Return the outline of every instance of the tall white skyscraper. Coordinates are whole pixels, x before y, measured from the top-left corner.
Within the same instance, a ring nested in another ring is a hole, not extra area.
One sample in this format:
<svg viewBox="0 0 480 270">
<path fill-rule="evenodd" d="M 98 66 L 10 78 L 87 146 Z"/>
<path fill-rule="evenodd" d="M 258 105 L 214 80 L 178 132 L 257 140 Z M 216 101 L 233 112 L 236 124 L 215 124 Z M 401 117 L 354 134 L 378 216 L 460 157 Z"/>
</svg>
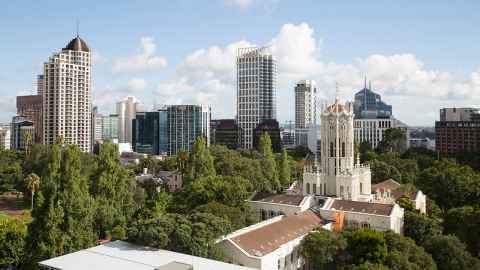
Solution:
<svg viewBox="0 0 480 270">
<path fill-rule="evenodd" d="M 135 97 L 128 96 L 125 100 L 121 101 L 116 104 L 116 113 L 118 116 L 118 138 L 120 143 L 132 143 L 132 120 L 135 119 L 136 112 L 141 111 L 140 104 Z"/>
<path fill-rule="evenodd" d="M 260 48 L 252 47 L 250 48 L 238 48 L 236 61 L 237 75 L 237 121 L 242 133 L 241 147 L 248 149 L 253 147 L 253 130 L 266 119 L 276 119 L 276 80 L 277 70 L 276 61 L 270 52 L 264 47 Z"/>
<path fill-rule="evenodd" d="M 296 84 L 295 89 L 295 141 L 296 145 L 303 145 L 307 146 L 309 141 L 308 137 L 313 135 L 316 141 L 316 134 L 311 131 L 317 128 L 317 108 L 316 95 L 317 91 L 316 86 L 314 81 L 308 80 L 301 80 Z M 314 152 L 317 150 L 315 148 Z"/>
<path fill-rule="evenodd" d="M 43 117 L 44 129 L 44 135 L 43 140 L 45 144 L 54 144 L 58 137 L 62 137 L 66 144 L 78 145 L 82 151 L 86 152 L 91 150 L 91 69 L 91 55 L 90 50 L 86 43 L 78 36 L 71 40 L 61 52 L 54 53 L 44 65 Z"/>
</svg>

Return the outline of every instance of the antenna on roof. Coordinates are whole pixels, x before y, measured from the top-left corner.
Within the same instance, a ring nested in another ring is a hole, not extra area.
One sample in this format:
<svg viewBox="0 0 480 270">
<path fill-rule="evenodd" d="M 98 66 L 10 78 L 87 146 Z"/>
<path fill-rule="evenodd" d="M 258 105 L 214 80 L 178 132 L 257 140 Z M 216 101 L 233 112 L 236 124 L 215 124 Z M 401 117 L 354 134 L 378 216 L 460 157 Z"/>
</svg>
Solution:
<svg viewBox="0 0 480 270">
<path fill-rule="evenodd" d="M 77 17 L 76 24 L 76 37 L 79 37 L 79 20 Z"/>
</svg>

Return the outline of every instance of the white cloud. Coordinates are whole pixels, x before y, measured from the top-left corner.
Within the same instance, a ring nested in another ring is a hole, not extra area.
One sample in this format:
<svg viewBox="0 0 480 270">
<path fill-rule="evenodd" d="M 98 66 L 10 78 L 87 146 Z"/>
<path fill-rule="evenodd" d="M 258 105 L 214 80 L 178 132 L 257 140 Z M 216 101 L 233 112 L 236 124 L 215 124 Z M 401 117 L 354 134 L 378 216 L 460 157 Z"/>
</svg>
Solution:
<svg viewBox="0 0 480 270">
<path fill-rule="evenodd" d="M 167 60 L 162 56 L 158 56 L 154 55 L 156 48 L 153 38 L 149 37 L 142 37 L 141 40 L 140 50 L 141 50 L 139 54 L 127 57 L 123 57 L 115 59 L 113 61 L 112 71 L 115 73 L 129 72 L 133 72 L 150 71 L 161 69 L 167 67 Z"/>
<path fill-rule="evenodd" d="M 143 79 L 138 78 L 134 78 L 134 79 L 129 80 L 127 84 L 128 86 L 128 90 L 134 91 L 138 91 L 143 90 L 146 88 L 147 84 L 147 82 Z"/>
<path fill-rule="evenodd" d="M 253 2 L 253 0 L 225 0 L 225 3 L 230 6 L 235 6 L 244 9 L 248 8 Z"/>
<path fill-rule="evenodd" d="M 476 93 L 480 92 L 480 71 L 472 72 L 468 78 L 459 78 L 448 72 L 426 69 L 423 63 L 414 55 L 409 53 L 390 55 L 371 55 L 364 58 L 352 59 L 352 63 L 342 64 L 322 60 L 321 55 L 320 41 L 316 39 L 313 28 L 305 23 L 299 24 L 285 24 L 277 35 L 268 43 L 277 60 L 278 65 L 277 108 L 279 121 L 294 119 L 294 101 L 293 88 L 296 81 L 303 79 L 316 79 L 321 98 L 332 101 L 335 91 L 335 82 L 339 84 L 342 98 L 352 100 L 355 92 L 362 88 L 365 74 L 371 82 L 374 90 L 383 95 L 383 100 L 393 105 L 394 115 L 409 124 L 431 124 L 437 117 L 438 109 L 443 106 L 458 106 L 480 103 L 480 96 Z M 184 103 L 189 102 L 210 104 L 215 117 L 235 117 L 235 52 L 238 47 L 254 46 L 250 41 L 238 41 L 224 47 L 216 46 L 197 50 L 187 56 L 177 70 L 176 75 L 170 81 L 160 83 L 156 93 L 167 103 Z"/>
<path fill-rule="evenodd" d="M 93 51 L 92 54 L 92 64 L 95 65 L 104 64 L 109 60 L 99 52 L 97 51 Z"/>
</svg>

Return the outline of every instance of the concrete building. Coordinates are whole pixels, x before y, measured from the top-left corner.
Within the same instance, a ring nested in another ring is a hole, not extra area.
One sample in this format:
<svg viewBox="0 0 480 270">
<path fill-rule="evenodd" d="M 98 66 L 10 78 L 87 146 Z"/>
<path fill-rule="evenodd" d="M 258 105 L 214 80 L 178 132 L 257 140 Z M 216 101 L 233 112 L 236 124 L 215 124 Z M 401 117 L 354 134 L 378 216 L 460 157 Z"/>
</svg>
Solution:
<svg viewBox="0 0 480 270">
<path fill-rule="evenodd" d="M 118 142 L 118 115 L 114 114 L 110 114 L 110 115 L 102 117 L 102 139 L 105 140 L 117 140 Z"/>
<path fill-rule="evenodd" d="M 10 137 L 11 139 L 10 128 L 8 127 L 0 127 L 0 149 L 6 150 L 10 149 Z"/>
<path fill-rule="evenodd" d="M 157 110 L 159 111 L 147 112 L 137 112 L 132 126 L 132 147 L 135 152 L 153 155 L 166 155 L 169 151 L 169 145 L 168 114 L 167 110 Z"/>
<path fill-rule="evenodd" d="M 324 220 L 311 210 L 307 210 L 293 215 L 281 215 L 239 230 L 232 233 L 221 239 L 217 245 L 224 251 L 226 259 L 232 263 L 262 270 L 291 270 L 304 269 L 305 261 L 301 255 L 301 242 L 306 235 L 317 228 L 332 229 L 332 223 Z"/>
<path fill-rule="evenodd" d="M 176 191 L 181 189 L 183 184 L 183 179 L 182 172 L 181 172 L 177 170 L 173 171 L 160 171 L 156 174 L 162 181 L 167 188 L 169 192 L 176 192 Z"/>
<path fill-rule="evenodd" d="M 331 220 L 335 220 L 337 216 L 342 216 L 343 218 L 342 228 L 367 228 L 379 231 L 386 231 L 391 230 L 402 235 L 403 231 L 404 217 L 404 209 L 397 204 L 388 204 L 374 203 L 328 198 L 320 209 L 320 214 L 324 219 Z"/>
<path fill-rule="evenodd" d="M 32 145 L 34 142 L 35 134 L 34 123 L 29 118 L 21 116 L 14 116 L 12 120 L 10 131 L 11 132 L 10 143 L 10 149 L 24 149 L 28 146 Z"/>
<path fill-rule="evenodd" d="M 445 108 L 440 110 L 440 121 L 435 121 L 435 135 L 436 133 L 435 145 L 436 151 L 441 154 L 446 156 L 464 153 L 471 153 L 480 152 L 480 114 L 478 109 L 470 108 Z"/>
<path fill-rule="evenodd" d="M 347 200 L 360 201 L 371 201 L 371 172 L 369 166 L 360 164 L 358 158 L 355 163 L 354 150 L 353 106 L 353 104 L 348 102 L 341 104 L 337 98 L 334 103 L 330 105 L 323 104 L 321 115 L 321 144 L 320 167 L 317 163 L 317 160 L 305 167 L 302 188 L 303 195 L 318 195 L 339 197 Z"/>
<path fill-rule="evenodd" d="M 426 212 L 426 196 L 421 190 L 413 191 L 407 191 L 402 188 L 401 184 L 397 182 L 392 179 L 389 179 L 382 182 L 372 185 L 373 202 L 387 204 L 394 204 L 399 198 L 403 196 L 407 196 L 414 204 L 416 209 L 425 214 Z"/>
<path fill-rule="evenodd" d="M 279 124 L 276 120 L 272 119 L 268 119 L 263 121 L 259 124 L 257 126 L 253 131 L 253 146 L 256 150 L 257 149 L 260 141 L 261 136 L 265 133 L 267 133 L 270 137 L 273 151 L 276 152 L 280 152 L 282 148 L 282 143 L 280 135 L 280 129 Z"/>
<path fill-rule="evenodd" d="M 392 117 L 393 118 L 374 118 L 370 119 L 366 118 L 358 119 L 354 119 L 354 130 L 355 142 L 360 143 L 364 142 L 368 142 L 371 148 L 375 149 L 383 139 L 386 131 L 391 128 L 398 128 L 404 130 L 407 137 L 406 140 L 407 149 L 409 146 L 409 137 L 408 128 L 405 124 L 398 120 Z"/>
<path fill-rule="evenodd" d="M 35 131 L 35 136 L 33 139 L 35 143 L 43 143 L 43 116 L 42 118 L 43 111 L 43 104 L 42 97 L 39 93 L 39 95 L 17 96 L 16 99 L 17 115 L 25 117 L 29 120 L 33 122 L 33 124 Z"/>
<path fill-rule="evenodd" d="M 295 139 L 296 145 L 300 145 L 309 146 L 309 134 L 314 136 L 316 141 L 316 134 L 311 132 L 311 128 L 316 132 L 317 122 L 317 91 L 316 86 L 314 81 L 308 80 L 302 80 L 297 83 L 295 87 Z"/>
<path fill-rule="evenodd" d="M 242 137 L 241 147 L 247 149 L 253 148 L 253 130 L 263 121 L 269 119 L 276 119 L 276 82 L 277 70 L 276 61 L 266 47 L 258 48 L 252 47 L 250 48 L 242 48 L 238 49 L 236 59 L 237 85 L 237 97 L 236 112 L 237 122 L 242 132 L 241 139 Z"/>
<path fill-rule="evenodd" d="M 44 65 L 44 74 L 43 113 L 43 122 L 44 134 L 43 138 L 44 144 L 54 144 L 60 136 L 66 144 L 78 145 L 82 151 L 86 152 L 91 151 L 91 109 L 92 105 L 91 94 L 91 53 L 87 44 L 78 36 L 71 40 L 61 52 L 54 53 Z"/>
<path fill-rule="evenodd" d="M 259 220 L 266 220 L 277 216 L 284 215 L 291 215 L 296 213 L 305 211 L 316 204 L 313 195 L 305 196 L 298 194 L 293 195 L 281 194 L 260 193 L 256 193 L 253 197 L 246 201 L 256 215 Z"/>
<path fill-rule="evenodd" d="M 176 155 L 180 150 L 191 151 L 194 141 L 199 137 L 203 137 L 208 145 L 210 144 L 210 133 L 211 111 L 211 107 L 200 105 L 167 105 L 168 141 L 169 146 L 168 155 Z"/>
<path fill-rule="evenodd" d="M 116 113 L 118 116 L 118 138 L 120 143 L 132 143 L 132 122 L 135 117 L 136 113 L 142 111 L 141 106 L 139 101 L 137 101 L 135 97 L 131 97 L 131 96 L 122 101 L 116 103 Z"/>
<path fill-rule="evenodd" d="M 211 143 L 214 144 L 223 145 L 230 149 L 238 149 L 240 146 L 241 136 L 241 131 L 239 127 L 236 123 L 235 119 L 220 119 L 216 120 L 211 120 Z"/>
<path fill-rule="evenodd" d="M 252 268 L 244 267 L 204 258 L 189 255 L 175 252 L 147 247 L 139 246 L 122 241 L 115 241 L 90 248 L 81 250 L 61 256 L 39 262 L 40 269 L 73 270 L 103 270 L 107 269 L 124 270 L 211 270 L 215 269 L 228 270 L 253 270 Z"/>
<path fill-rule="evenodd" d="M 44 75 L 42 74 L 38 75 L 37 76 L 37 95 L 42 96 L 43 96 L 44 90 Z"/>
<path fill-rule="evenodd" d="M 388 118 L 392 117 L 392 106 L 387 104 L 381 100 L 381 96 L 373 91 L 370 83 L 368 89 L 366 82 L 366 77 L 364 87 L 364 88 L 355 94 L 354 109 L 355 118 L 358 119 L 365 118 L 369 119 L 376 118 Z"/>
<path fill-rule="evenodd" d="M 95 143 L 103 140 L 103 117 L 98 111 L 98 107 L 94 106 L 92 110 L 92 125 L 92 145 L 96 144 Z"/>
</svg>

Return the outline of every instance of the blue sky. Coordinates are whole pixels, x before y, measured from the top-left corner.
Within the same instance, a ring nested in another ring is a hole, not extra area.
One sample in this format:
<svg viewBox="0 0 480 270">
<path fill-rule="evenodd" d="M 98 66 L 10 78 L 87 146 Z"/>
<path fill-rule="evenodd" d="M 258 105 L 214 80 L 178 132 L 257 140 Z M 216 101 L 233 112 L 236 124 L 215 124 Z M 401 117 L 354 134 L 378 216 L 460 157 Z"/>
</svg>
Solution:
<svg viewBox="0 0 480 270">
<path fill-rule="evenodd" d="M 374 89 L 383 95 L 385 101 L 392 104 L 396 117 L 411 125 L 433 125 L 440 107 L 480 104 L 480 66 L 479 1 L 412 1 L 321 1 L 265 0 L 157 1 L 84 1 L 71 2 L 43 0 L 33 1 L 3 1 L 0 5 L 0 99 L 0 121 L 8 121 L 15 112 L 14 96 L 32 92 L 36 75 L 42 71 L 42 64 L 52 53 L 61 49 L 75 34 L 76 20 L 80 20 L 80 34 L 88 43 L 94 53 L 93 90 L 94 103 L 105 113 L 113 112 L 113 103 L 128 95 L 133 95 L 142 101 L 147 109 L 154 104 L 183 103 L 206 103 L 211 105 L 215 117 L 233 117 L 235 105 L 234 70 L 233 59 L 235 48 L 246 45 L 271 45 L 279 65 L 278 102 L 278 117 L 281 122 L 293 119 L 293 84 L 300 79 L 315 79 L 322 99 L 331 100 L 334 92 L 334 83 L 339 82 L 343 99 L 351 99 L 354 92 L 361 87 L 365 74 L 371 79 Z"/>
</svg>

